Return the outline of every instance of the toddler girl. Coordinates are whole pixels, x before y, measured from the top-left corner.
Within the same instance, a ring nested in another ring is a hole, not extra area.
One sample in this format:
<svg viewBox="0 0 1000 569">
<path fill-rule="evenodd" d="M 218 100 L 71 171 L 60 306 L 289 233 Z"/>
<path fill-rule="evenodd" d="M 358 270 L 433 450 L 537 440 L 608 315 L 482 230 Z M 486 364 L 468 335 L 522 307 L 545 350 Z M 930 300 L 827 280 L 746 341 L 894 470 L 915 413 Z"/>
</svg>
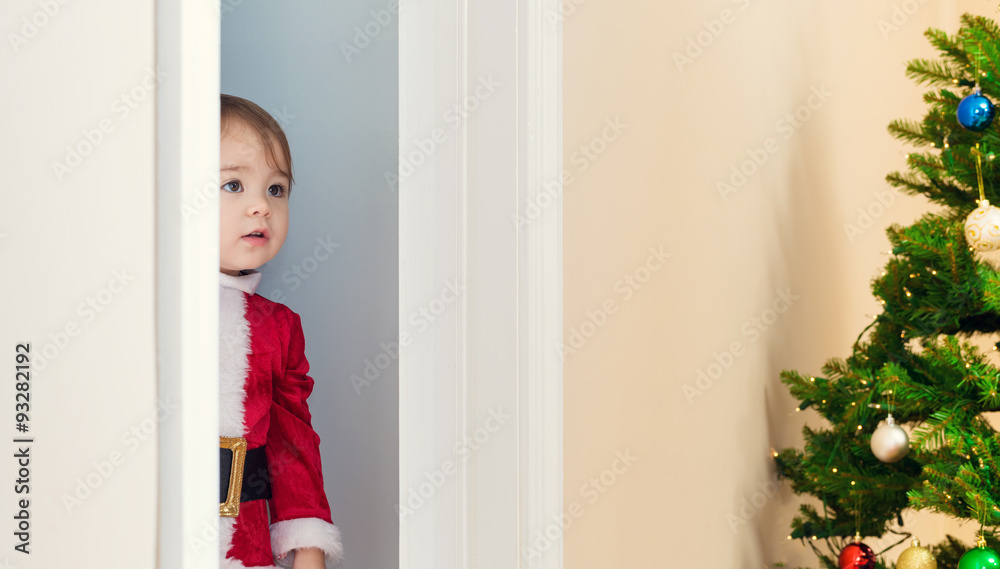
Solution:
<svg viewBox="0 0 1000 569">
<path fill-rule="evenodd" d="M 292 180 L 291 159 L 288 142 L 278 123 L 255 103 L 233 96 L 221 95 L 220 185 L 220 516 L 221 568 L 275 567 L 275 563 L 296 569 L 324 569 L 326 560 L 337 561 L 343 556 L 339 530 L 332 522 L 323 484 L 318 436 L 312 428 L 307 399 L 315 382 L 309 377 L 300 317 L 286 306 L 254 294 L 262 274 L 254 270 L 275 257 L 285 240 L 289 223 L 288 203 Z"/>
</svg>

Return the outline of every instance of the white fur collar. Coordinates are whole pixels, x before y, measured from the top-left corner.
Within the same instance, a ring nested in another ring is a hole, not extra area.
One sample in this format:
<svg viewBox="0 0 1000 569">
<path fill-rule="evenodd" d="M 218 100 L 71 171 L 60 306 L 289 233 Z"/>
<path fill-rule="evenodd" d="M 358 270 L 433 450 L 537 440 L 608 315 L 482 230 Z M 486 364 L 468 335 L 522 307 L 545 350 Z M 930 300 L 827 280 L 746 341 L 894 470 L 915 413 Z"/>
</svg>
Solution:
<svg viewBox="0 0 1000 569">
<path fill-rule="evenodd" d="M 253 295 L 262 277 L 261 273 L 252 269 L 250 270 L 243 270 L 240 275 L 235 276 L 220 272 L 220 286 L 240 290 Z"/>
</svg>

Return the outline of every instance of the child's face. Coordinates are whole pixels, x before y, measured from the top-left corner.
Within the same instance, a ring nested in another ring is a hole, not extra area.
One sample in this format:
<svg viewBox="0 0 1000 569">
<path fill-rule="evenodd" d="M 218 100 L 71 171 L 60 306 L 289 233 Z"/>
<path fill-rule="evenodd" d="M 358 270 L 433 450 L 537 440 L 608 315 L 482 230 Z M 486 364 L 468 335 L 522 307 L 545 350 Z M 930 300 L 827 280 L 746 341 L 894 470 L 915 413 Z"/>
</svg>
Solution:
<svg viewBox="0 0 1000 569">
<path fill-rule="evenodd" d="M 266 149 L 258 136 L 240 121 L 233 119 L 220 140 L 220 179 L 221 183 L 220 204 L 220 271 L 227 274 L 237 275 L 240 270 L 257 268 L 269 261 L 278 253 L 286 237 L 289 223 L 288 200 L 289 179 L 278 169 L 288 170 L 279 148 L 275 145 L 274 159 L 278 161 L 277 168 L 268 164 Z M 250 236 L 259 231 L 264 236 Z"/>
</svg>

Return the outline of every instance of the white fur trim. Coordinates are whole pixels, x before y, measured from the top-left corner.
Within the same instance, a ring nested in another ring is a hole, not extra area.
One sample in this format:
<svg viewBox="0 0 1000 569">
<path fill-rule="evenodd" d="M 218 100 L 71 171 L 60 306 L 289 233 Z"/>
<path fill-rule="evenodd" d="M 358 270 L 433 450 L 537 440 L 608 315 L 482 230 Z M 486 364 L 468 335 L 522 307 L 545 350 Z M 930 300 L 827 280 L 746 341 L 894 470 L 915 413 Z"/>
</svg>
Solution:
<svg viewBox="0 0 1000 569">
<path fill-rule="evenodd" d="M 249 326 L 245 317 L 247 300 L 239 277 L 234 277 L 220 273 L 220 316 L 219 371 L 220 389 L 219 428 L 221 436 L 239 437 L 245 435 L 244 416 L 245 385 L 249 364 L 250 341 Z M 236 518 L 220 516 L 220 568 L 225 569 L 242 569 L 246 567 L 238 560 L 225 557 L 231 548 Z"/>
<path fill-rule="evenodd" d="M 245 435 L 244 416 L 245 384 L 249 366 L 248 357 L 250 350 L 250 331 L 245 315 L 247 301 L 244 292 L 236 288 L 220 287 L 220 318 L 219 369 L 220 395 L 219 424 L 221 436 L 238 437 Z"/>
<path fill-rule="evenodd" d="M 223 553 L 219 557 L 219 569 L 248 569 L 239 559 L 235 559 L 225 556 L 233 546 L 233 532 L 236 528 L 236 518 L 231 518 L 227 516 L 219 516 L 219 546 Z M 254 565 L 252 569 L 282 569 L 275 565 Z"/>
<path fill-rule="evenodd" d="M 246 567 L 240 560 L 226 557 L 228 552 L 231 547 L 236 518 L 220 516 L 220 547 L 221 551 L 220 560 L 220 569 L 245 569 Z M 274 565 L 267 565 L 265 566 L 254 566 L 254 569 L 282 569 Z"/>
<path fill-rule="evenodd" d="M 220 558 L 225 560 L 227 552 L 231 549 L 235 526 L 235 518 L 226 516 L 220 516 L 219 521 L 219 528 L 220 534 L 219 538 L 221 554 Z"/>
<path fill-rule="evenodd" d="M 299 518 L 274 523 L 270 525 L 271 544 L 273 556 L 287 554 L 286 558 L 275 561 L 285 567 L 291 567 L 294 559 L 294 548 L 314 547 L 322 549 L 327 560 L 337 562 L 343 558 L 343 550 L 339 528 L 335 525 L 318 518 Z"/>
</svg>

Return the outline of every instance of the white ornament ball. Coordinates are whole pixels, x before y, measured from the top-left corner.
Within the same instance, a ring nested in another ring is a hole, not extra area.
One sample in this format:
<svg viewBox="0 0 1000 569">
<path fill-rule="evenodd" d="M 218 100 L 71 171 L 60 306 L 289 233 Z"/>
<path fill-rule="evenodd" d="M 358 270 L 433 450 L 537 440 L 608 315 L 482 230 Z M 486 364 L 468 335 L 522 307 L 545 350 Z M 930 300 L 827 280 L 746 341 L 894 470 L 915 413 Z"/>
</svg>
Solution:
<svg viewBox="0 0 1000 569">
<path fill-rule="evenodd" d="M 891 463 L 897 462 L 906 456 L 909 450 L 909 440 L 906 431 L 894 423 L 894 419 L 890 414 L 885 421 L 880 424 L 871 437 L 871 449 L 874 455 L 882 462 Z"/>
<path fill-rule="evenodd" d="M 989 200 L 979 200 L 979 205 L 967 218 L 965 224 L 965 234 L 969 246 L 978 251 L 986 252 L 1000 249 L 1000 208 L 990 205 Z"/>
</svg>

